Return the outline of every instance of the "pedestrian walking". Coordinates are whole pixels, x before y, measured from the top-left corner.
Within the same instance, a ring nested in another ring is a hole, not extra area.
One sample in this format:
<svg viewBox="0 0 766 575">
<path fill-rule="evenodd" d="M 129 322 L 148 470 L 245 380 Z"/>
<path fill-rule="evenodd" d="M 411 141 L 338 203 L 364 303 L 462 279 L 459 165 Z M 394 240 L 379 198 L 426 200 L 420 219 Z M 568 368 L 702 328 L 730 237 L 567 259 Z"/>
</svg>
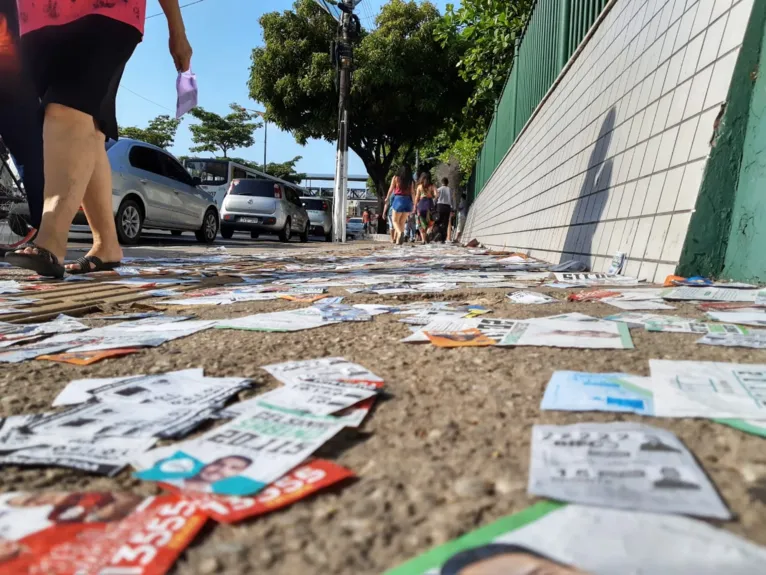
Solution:
<svg viewBox="0 0 766 575">
<path fill-rule="evenodd" d="M 453 210 L 453 194 L 446 177 L 441 180 L 442 185 L 437 191 L 436 207 L 437 213 L 436 223 L 437 227 L 437 241 L 444 243 L 448 238 L 449 219 Z"/>
<path fill-rule="evenodd" d="M 22 55 L 41 101 L 44 115 L 43 132 L 44 156 L 44 211 L 36 241 L 6 254 L 6 261 L 17 266 L 33 270 L 43 276 L 62 277 L 66 269 L 61 263 L 65 256 L 69 227 L 80 205 L 84 208 L 93 236 L 93 245 L 86 256 L 67 266 L 66 271 L 77 273 L 111 269 L 120 265 L 122 250 L 118 242 L 112 208 L 111 168 L 105 151 L 105 141 L 118 138 L 115 104 L 117 91 L 125 65 L 142 38 L 146 11 L 146 0 L 123 0 L 119 2 L 55 0 L 18 0 Z M 187 39 L 178 0 L 159 0 L 168 22 L 170 52 L 178 72 L 189 70 L 192 50 Z"/>
<path fill-rule="evenodd" d="M 457 242 L 461 242 L 464 227 L 467 216 L 468 211 L 468 207 L 466 195 L 465 194 L 461 197 L 457 211 L 457 224 L 453 241 Z"/>
<path fill-rule="evenodd" d="M 416 192 L 416 200 L 418 227 L 420 233 L 421 239 L 424 244 L 428 242 L 428 238 L 427 233 L 432 220 L 431 214 L 434 208 L 434 199 L 436 195 L 436 188 L 431 181 L 431 175 L 427 172 L 423 172 L 420 177 Z"/>
<path fill-rule="evenodd" d="M 386 199 L 386 204 L 390 205 L 391 219 L 393 227 L 392 239 L 395 244 L 403 244 L 405 235 L 405 226 L 407 219 L 412 212 L 414 207 L 414 188 L 412 174 L 410 167 L 405 164 L 400 167 L 397 173 L 392 179 Z"/>
<path fill-rule="evenodd" d="M 363 228 L 364 234 L 366 234 L 370 233 L 370 214 L 368 208 L 365 208 L 362 215 Z"/>
<path fill-rule="evenodd" d="M 42 120 L 39 111 L 39 100 L 31 79 L 22 65 L 19 40 L 19 23 L 17 12 L 16 0 L 0 0 L 0 137 L 12 157 L 21 175 L 29 211 L 29 224 L 32 228 L 24 241 L 34 236 L 35 231 L 40 226 L 43 208 L 43 189 L 44 185 L 43 158 Z M 10 249 L 16 246 L 1 246 Z"/>
</svg>

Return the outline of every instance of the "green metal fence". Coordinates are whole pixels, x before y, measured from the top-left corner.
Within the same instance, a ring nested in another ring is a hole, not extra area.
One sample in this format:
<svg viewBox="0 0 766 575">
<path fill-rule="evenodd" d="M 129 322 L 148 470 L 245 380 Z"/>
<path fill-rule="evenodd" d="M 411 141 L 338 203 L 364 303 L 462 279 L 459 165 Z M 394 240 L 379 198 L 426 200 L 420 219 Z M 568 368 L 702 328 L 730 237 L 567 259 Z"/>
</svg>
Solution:
<svg viewBox="0 0 766 575">
<path fill-rule="evenodd" d="M 471 201 L 480 193 L 496 168 L 510 148 L 528 120 L 609 0 L 537 0 L 521 41 L 517 43 L 513 64 L 502 94 L 496 105 L 495 112 L 468 186 L 469 197 Z"/>
</svg>

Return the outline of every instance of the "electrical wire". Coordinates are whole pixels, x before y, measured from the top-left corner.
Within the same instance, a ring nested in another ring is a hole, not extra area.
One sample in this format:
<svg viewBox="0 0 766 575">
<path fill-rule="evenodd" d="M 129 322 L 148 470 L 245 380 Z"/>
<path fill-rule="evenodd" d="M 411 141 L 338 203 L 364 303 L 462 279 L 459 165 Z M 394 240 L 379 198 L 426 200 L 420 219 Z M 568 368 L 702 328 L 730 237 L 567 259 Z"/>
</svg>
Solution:
<svg viewBox="0 0 766 575">
<path fill-rule="evenodd" d="M 136 96 L 148 102 L 165 110 L 175 113 L 175 111 L 144 96 L 125 86 L 121 84 L 119 88 L 126 90 Z"/>
<path fill-rule="evenodd" d="M 196 0 L 194 1 L 180 6 L 180 10 L 203 2 L 206 0 Z M 146 20 L 164 15 L 164 12 L 159 12 L 154 14 L 146 16 Z"/>
</svg>

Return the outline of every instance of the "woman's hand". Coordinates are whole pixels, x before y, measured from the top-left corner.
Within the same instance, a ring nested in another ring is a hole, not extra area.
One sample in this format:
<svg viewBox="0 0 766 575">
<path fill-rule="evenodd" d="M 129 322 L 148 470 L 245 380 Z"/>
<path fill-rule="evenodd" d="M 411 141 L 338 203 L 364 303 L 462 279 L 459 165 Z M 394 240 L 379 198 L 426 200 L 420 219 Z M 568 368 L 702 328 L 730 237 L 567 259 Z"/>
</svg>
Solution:
<svg viewBox="0 0 766 575">
<path fill-rule="evenodd" d="M 191 59 L 193 52 L 184 30 L 176 32 L 171 32 L 169 40 L 169 49 L 175 65 L 178 72 L 185 72 L 189 70 L 191 65 Z"/>
</svg>

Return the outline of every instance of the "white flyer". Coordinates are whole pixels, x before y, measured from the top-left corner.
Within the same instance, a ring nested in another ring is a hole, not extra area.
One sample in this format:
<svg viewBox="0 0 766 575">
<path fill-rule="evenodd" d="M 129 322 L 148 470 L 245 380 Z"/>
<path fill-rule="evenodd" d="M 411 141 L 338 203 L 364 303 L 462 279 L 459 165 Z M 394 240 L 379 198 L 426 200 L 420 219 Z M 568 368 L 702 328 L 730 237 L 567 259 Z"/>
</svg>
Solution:
<svg viewBox="0 0 766 575">
<path fill-rule="evenodd" d="M 650 361 L 651 379 L 651 388 L 654 398 L 654 412 L 657 417 L 684 417 L 766 419 L 766 365 L 711 362 L 661 360 L 654 360 Z"/>
<path fill-rule="evenodd" d="M 216 327 L 220 329 L 234 329 L 258 331 L 289 332 L 298 331 L 332 325 L 340 322 L 323 319 L 320 308 L 309 307 L 295 310 L 257 314 L 234 319 L 220 321 Z"/>
<path fill-rule="evenodd" d="M 112 437 L 154 437 L 166 439 L 182 437 L 188 434 L 209 418 L 213 410 L 185 407 L 172 407 L 165 405 L 140 405 L 121 403 L 85 403 L 60 412 L 49 414 L 26 425 L 25 428 L 35 434 L 52 435 L 60 437 L 84 437 L 89 438 Z"/>
<path fill-rule="evenodd" d="M 573 273 L 566 272 L 562 273 L 554 273 L 556 281 L 560 283 L 568 283 L 589 286 L 612 285 L 637 285 L 640 283 L 638 279 L 629 277 L 619 276 L 611 276 L 607 274 L 599 273 Z"/>
<path fill-rule="evenodd" d="M 522 304 L 537 304 L 560 303 L 558 299 L 552 297 L 542 293 L 521 291 L 508 294 L 507 298 L 513 303 Z"/>
<path fill-rule="evenodd" d="M 621 297 L 607 297 L 600 300 L 602 302 L 620 309 L 629 311 L 650 310 L 671 310 L 676 308 L 668 305 L 661 300 L 640 300 L 624 299 Z"/>
<path fill-rule="evenodd" d="M 185 490 L 240 496 L 256 493 L 298 465 L 345 426 L 342 420 L 308 414 L 263 404 L 254 407 L 245 414 L 195 439 L 149 451 L 135 458 L 134 465 L 138 470 L 135 475 L 139 479 L 169 483 Z"/>
<path fill-rule="evenodd" d="M 713 333 L 718 334 L 725 334 L 729 333 L 742 334 L 748 333 L 749 329 L 732 324 L 719 324 L 699 322 L 693 319 L 675 318 L 662 319 L 646 321 L 645 327 L 647 331 L 660 332 L 682 333 L 703 334 Z"/>
<path fill-rule="evenodd" d="M 477 326 L 476 326 L 482 334 L 492 339 L 497 343 L 501 342 L 506 335 L 511 332 L 518 322 L 518 320 L 498 318 L 490 318 L 484 317 L 479 319 Z"/>
<path fill-rule="evenodd" d="M 503 339 L 498 345 L 505 346 L 538 346 L 599 349 L 634 349 L 628 326 L 624 323 L 604 321 L 583 322 L 560 320 L 535 319 L 520 321 Z"/>
<path fill-rule="evenodd" d="M 667 300 L 717 301 L 724 302 L 755 302 L 760 293 L 766 293 L 766 289 L 761 292 L 753 290 L 747 290 L 728 288 L 706 287 L 679 287 L 666 290 L 663 292 L 662 297 Z"/>
<path fill-rule="evenodd" d="M 309 382 L 328 383 L 348 383 L 357 385 L 367 383 L 373 383 L 371 389 L 378 389 L 383 382 L 382 378 L 360 365 L 349 361 L 341 357 L 328 357 L 308 360 L 299 360 L 267 365 L 261 367 L 285 385 L 291 385 Z"/>
<path fill-rule="evenodd" d="M 528 490 L 530 494 L 574 503 L 662 513 L 674 513 L 721 519 L 731 519 L 731 514 L 711 483 L 688 450 L 671 432 L 651 426 L 625 422 L 607 423 L 583 423 L 565 426 L 534 425 L 532 436 L 532 448 Z"/>
<path fill-rule="evenodd" d="M 65 437 L 54 435 L 13 433 L 4 437 L 0 449 L 0 464 L 67 467 L 109 476 L 115 475 L 130 462 L 146 450 L 153 446 L 156 440 L 152 438 L 103 437 L 97 438 L 75 437 Z"/>
<path fill-rule="evenodd" d="M 645 327 L 650 322 L 655 322 L 663 324 L 685 324 L 696 321 L 691 319 L 674 316 L 665 316 L 657 314 L 626 312 L 608 316 L 603 319 L 609 321 L 622 322 L 627 324 L 631 328 Z"/>
<path fill-rule="evenodd" d="M 430 341 L 424 332 L 449 332 L 460 331 L 477 327 L 479 320 L 475 318 L 439 318 L 424 326 L 405 338 L 401 339 L 400 342 L 409 343 L 427 343 Z"/>
<path fill-rule="evenodd" d="M 748 308 L 747 310 L 743 309 L 735 311 L 707 312 L 709 318 L 715 321 L 745 325 L 759 327 L 766 327 L 766 309 L 761 310 Z"/>
<path fill-rule="evenodd" d="M 742 347 L 756 349 L 766 349 L 766 330 L 750 330 L 746 333 L 722 332 L 724 333 L 710 332 L 695 343 L 708 345 L 730 347 Z M 737 326 L 733 326 L 734 328 L 743 329 Z"/>
</svg>

